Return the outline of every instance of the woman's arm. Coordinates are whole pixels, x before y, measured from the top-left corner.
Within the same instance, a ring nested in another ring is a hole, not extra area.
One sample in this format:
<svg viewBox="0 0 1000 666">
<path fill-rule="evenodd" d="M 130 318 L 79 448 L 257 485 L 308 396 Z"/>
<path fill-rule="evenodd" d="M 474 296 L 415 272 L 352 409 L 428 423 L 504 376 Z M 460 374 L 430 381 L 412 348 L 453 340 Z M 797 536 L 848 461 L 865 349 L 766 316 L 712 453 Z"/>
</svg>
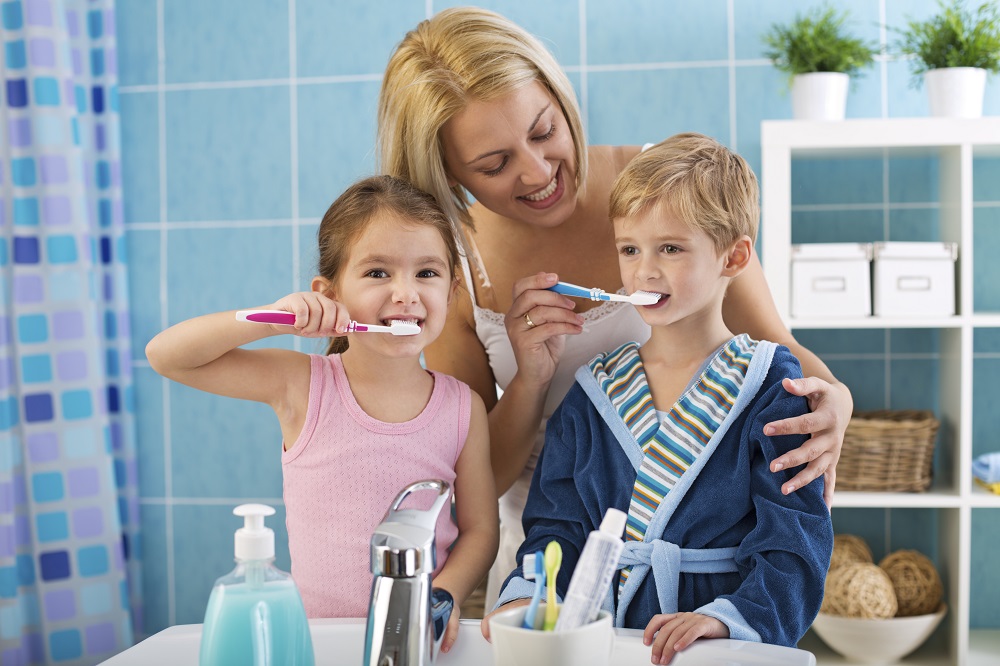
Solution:
<svg viewBox="0 0 1000 666">
<path fill-rule="evenodd" d="M 541 273 L 518 281 L 514 287 L 514 301 L 506 318 L 507 331 L 517 360 L 517 371 L 500 399 L 496 398 L 495 380 L 485 350 L 475 332 L 471 300 L 466 292 L 460 291 L 455 309 L 449 316 L 443 332 L 434 343 L 425 349 L 425 361 L 429 368 L 449 374 L 467 383 L 482 396 L 489 413 L 490 454 L 498 495 L 506 492 L 519 477 L 528 461 L 536 439 L 549 386 L 562 349 L 562 334 L 581 332 L 580 318 L 571 308 L 575 305 L 570 299 L 545 289 L 558 280 Z M 528 312 L 535 326 L 529 327 L 523 315 Z"/>
<path fill-rule="evenodd" d="M 755 252 L 747 269 L 731 283 L 723 304 L 724 318 L 731 331 L 748 333 L 752 338 L 769 340 L 787 346 L 800 361 L 805 379 L 785 380 L 784 386 L 791 394 L 807 397 L 811 413 L 767 424 L 764 433 L 769 436 L 807 433 L 810 437 L 803 446 L 788 452 L 772 462 L 771 471 L 775 472 L 808 463 L 797 475 L 781 487 L 785 495 L 809 483 L 821 475 L 825 475 L 824 497 L 829 507 L 832 502 L 838 461 L 845 431 L 853 410 L 853 400 L 849 389 L 836 379 L 824 363 L 814 354 L 797 342 L 778 314 L 767 285 L 759 259 Z"/>
<path fill-rule="evenodd" d="M 499 518 L 489 453 L 489 431 L 486 410 L 482 399 L 472 391 L 472 400 L 469 433 L 456 464 L 455 492 L 456 514 L 459 536 L 445 565 L 434 581 L 435 586 L 448 590 L 454 598 L 456 622 L 451 623 L 442 644 L 442 652 L 449 651 L 457 635 L 457 610 L 486 575 L 495 558 L 499 543 Z"/>
</svg>

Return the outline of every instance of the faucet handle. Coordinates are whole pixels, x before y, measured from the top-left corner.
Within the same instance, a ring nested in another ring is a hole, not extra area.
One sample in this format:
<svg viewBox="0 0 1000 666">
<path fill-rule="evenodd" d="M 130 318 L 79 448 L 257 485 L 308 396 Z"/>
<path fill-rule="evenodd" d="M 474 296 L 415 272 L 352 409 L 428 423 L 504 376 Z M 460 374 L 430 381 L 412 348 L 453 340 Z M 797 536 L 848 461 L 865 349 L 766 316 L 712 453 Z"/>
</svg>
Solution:
<svg viewBox="0 0 1000 666">
<path fill-rule="evenodd" d="M 412 483 L 401 491 L 392 502 L 384 520 L 389 521 L 395 517 L 404 519 L 399 522 L 406 522 L 433 532 L 435 529 L 439 513 L 450 496 L 451 490 L 449 484 L 442 480 L 434 479 L 429 479 Z M 398 509 L 409 495 L 419 490 L 438 490 L 438 495 L 431 507 L 426 511 L 416 511 L 410 510 L 402 511 Z"/>
</svg>

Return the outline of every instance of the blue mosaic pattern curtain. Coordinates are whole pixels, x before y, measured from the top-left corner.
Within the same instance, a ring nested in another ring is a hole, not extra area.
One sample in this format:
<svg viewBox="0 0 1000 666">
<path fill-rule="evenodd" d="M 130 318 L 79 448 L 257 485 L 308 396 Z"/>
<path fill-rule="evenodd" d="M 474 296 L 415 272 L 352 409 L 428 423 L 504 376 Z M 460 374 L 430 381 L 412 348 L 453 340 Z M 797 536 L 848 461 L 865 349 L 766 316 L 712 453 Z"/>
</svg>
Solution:
<svg viewBox="0 0 1000 666">
<path fill-rule="evenodd" d="M 131 645 L 140 610 L 138 558 L 132 546 L 138 543 L 138 497 L 121 189 L 114 12 L 112 0 L 0 0 L 0 25 L 4 50 L 0 73 L 0 467 L 0 664 L 94 664 Z"/>
</svg>

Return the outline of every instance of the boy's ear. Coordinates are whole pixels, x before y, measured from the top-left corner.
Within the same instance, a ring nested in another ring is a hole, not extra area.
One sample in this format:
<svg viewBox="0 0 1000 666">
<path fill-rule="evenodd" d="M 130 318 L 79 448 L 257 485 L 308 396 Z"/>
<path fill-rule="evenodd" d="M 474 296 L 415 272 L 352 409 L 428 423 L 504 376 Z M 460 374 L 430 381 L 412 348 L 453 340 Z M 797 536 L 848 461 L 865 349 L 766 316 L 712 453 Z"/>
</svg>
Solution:
<svg viewBox="0 0 1000 666">
<path fill-rule="evenodd" d="M 335 294 L 332 282 L 331 281 L 321 276 L 315 276 L 311 282 L 311 289 L 312 291 L 321 293 L 335 300 Z"/>
<path fill-rule="evenodd" d="M 723 275 L 727 277 L 734 278 L 744 271 L 749 264 L 752 256 L 753 248 L 750 237 L 745 235 L 736 241 L 727 253 L 725 257 L 725 264 L 723 270 Z"/>
</svg>

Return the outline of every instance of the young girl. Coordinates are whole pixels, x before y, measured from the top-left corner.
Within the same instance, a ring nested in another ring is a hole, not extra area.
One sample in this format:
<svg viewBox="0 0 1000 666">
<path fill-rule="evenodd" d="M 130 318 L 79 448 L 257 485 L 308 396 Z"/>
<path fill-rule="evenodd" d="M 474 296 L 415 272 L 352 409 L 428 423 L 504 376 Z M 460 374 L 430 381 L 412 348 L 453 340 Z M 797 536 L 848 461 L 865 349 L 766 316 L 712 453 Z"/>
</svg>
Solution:
<svg viewBox="0 0 1000 666">
<path fill-rule="evenodd" d="M 442 478 L 455 489 L 457 530 L 447 509 L 441 512 L 436 532 L 437 562 L 434 584 L 451 592 L 456 604 L 441 650 L 451 649 L 458 627 L 458 607 L 484 577 L 495 557 L 498 541 L 497 503 L 489 457 L 487 416 L 483 402 L 464 382 L 421 367 L 420 352 L 441 333 L 456 284 L 457 250 L 449 222 L 433 198 L 399 179 L 383 176 L 364 179 L 346 190 L 328 209 L 319 227 L 319 275 L 312 279 L 312 291 L 291 294 L 263 308 L 295 313 L 294 326 L 237 321 L 233 311 L 198 317 L 173 326 L 152 339 L 145 350 L 153 368 L 166 377 L 203 391 L 270 404 L 279 419 L 284 445 L 282 467 L 292 572 L 310 617 L 366 617 L 370 590 L 369 538 L 398 492 L 409 483 L 426 478 Z M 241 349 L 250 342 L 281 334 L 332 338 L 327 356 L 281 349 Z M 408 336 L 369 332 L 346 334 L 350 321 L 388 326 L 396 320 L 417 324 L 420 333 Z M 417 494 L 413 505 L 425 509 L 433 498 Z"/>
</svg>

